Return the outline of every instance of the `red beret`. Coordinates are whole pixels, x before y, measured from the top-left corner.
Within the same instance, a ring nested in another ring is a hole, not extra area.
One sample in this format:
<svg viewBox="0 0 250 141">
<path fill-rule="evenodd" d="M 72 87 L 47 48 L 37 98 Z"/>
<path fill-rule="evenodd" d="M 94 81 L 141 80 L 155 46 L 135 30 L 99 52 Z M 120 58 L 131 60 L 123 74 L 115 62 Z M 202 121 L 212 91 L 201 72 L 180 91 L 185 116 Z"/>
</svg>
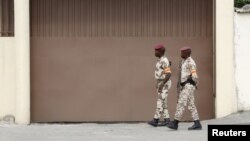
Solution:
<svg viewBox="0 0 250 141">
<path fill-rule="evenodd" d="M 163 44 L 158 44 L 154 46 L 155 51 L 156 50 L 165 48 Z"/>
<path fill-rule="evenodd" d="M 187 46 L 183 47 L 179 50 L 182 51 L 191 50 L 191 48 Z"/>
</svg>

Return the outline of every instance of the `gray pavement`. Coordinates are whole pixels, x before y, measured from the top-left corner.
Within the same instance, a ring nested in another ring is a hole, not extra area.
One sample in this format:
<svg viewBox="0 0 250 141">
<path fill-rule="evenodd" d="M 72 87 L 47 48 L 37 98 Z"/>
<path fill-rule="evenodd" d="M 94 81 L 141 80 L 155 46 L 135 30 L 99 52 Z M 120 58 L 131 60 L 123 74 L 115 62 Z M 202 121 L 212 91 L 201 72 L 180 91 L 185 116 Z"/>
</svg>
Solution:
<svg viewBox="0 0 250 141">
<path fill-rule="evenodd" d="M 207 124 L 250 124 L 250 111 L 247 112 L 237 113 L 223 118 L 203 121 L 202 120 L 203 130 L 197 131 L 188 131 L 187 128 L 193 124 L 191 122 L 179 124 L 179 130 L 175 131 L 169 129 L 165 127 L 159 127 L 155 128 L 150 126 L 145 123 L 127 123 L 105 124 L 88 123 L 74 124 L 40 124 L 22 125 L 18 125 L 0 124 L 0 141 L 113 141 L 111 140 L 118 141 L 160 141 L 164 140 L 181 141 L 207 141 Z"/>
</svg>

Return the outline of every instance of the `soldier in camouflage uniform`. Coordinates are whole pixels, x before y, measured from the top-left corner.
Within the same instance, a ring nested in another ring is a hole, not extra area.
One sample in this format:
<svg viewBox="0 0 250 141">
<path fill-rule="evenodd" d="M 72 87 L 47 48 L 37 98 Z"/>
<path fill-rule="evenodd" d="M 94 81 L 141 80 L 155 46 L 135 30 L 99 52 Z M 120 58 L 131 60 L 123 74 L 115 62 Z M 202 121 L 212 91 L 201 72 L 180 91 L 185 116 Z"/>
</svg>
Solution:
<svg viewBox="0 0 250 141">
<path fill-rule="evenodd" d="M 181 50 L 181 54 L 182 60 L 179 67 L 180 67 L 179 79 L 177 85 L 178 95 L 178 99 L 174 121 L 169 123 L 168 127 L 172 129 L 178 129 L 178 124 L 179 120 L 181 120 L 184 110 L 185 106 L 188 106 L 188 108 L 192 115 L 193 121 L 194 119 L 194 124 L 193 126 L 188 128 L 189 130 L 193 130 L 202 129 L 202 127 L 199 120 L 199 116 L 195 104 L 194 99 L 194 92 L 196 89 L 198 81 L 198 77 L 196 68 L 196 64 L 192 58 L 191 57 L 191 48 L 189 47 L 183 47 Z"/>
<path fill-rule="evenodd" d="M 155 56 L 158 57 L 157 64 L 156 62 L 155 78 L 157 82 L 156 86 L 158 97 L 157 102 L 157 106 L 153 120 L 147 123 L 155 127 L 158 126 L 166 126 L 170 121 L 167 104 L 167 100 L 168 92 L 171 86 L 171 82 L 170 77 L 171 76 L 170 63 L 166 56 L 164 55 L 165 53 L 165 48 L 163 45 L 159 44 L 155 46 Z M 158 124 L 159 120 L 161 117 L 162 115 L 164 119 L 164 121 L 160 124 Z"/>
</svg>

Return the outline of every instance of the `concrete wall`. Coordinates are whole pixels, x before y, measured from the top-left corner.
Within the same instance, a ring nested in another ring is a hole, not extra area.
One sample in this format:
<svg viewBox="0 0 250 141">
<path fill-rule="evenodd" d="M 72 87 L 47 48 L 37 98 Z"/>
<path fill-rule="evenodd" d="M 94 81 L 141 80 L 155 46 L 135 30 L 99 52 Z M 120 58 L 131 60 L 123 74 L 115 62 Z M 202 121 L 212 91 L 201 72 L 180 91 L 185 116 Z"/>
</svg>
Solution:
<svg viewBox="0 0 250 141">
<path fill-rule="evenodd" d="M 233 54 L 234 54 L 233 41 L 234 37 L 233 36 L 234 29 L 233 22 L 234 9 L 233 4 L 234 6 L 234 0 L 215 0 L 215 12 L 216 10 L 215 19 L 215 44 L 216 50 L 215 48 L 216 60 L 216 98 L 215 102 L 216 112 L 216 118 L 223 117 L 232 113 L 237 112 L 237 99 L 235 85 L 234 57 Z"/>
<path fill-rule="evenodd" d="M 15 28 L 15 37 L 9 38 L 4 37 L 0 37 L 0 118 L 1 118 L 9 114 L 14 115 L 16 123 L 21 124 L 26 124 L 30 123 L 30 63 L 30 44 L 29 11 L 29 0 L 14 0 Z"/>
<path fill-rule="evenodd" d="M 4 117 L 6 115 L 15 115 L 15 70 L 16 70 L 15 63 L 15 55 L 16 57 L 15 50 L 15 46 L 14 42 L 15 38 L 13 37 L 8 38 L 6 37 L 0 37 L 0 119 Z"/>
<path fill-rule="evenodd" d="M 16 117 L 16 123 L 21 124 L 28 124 L 30 121 L 30 32 L 29 11 L 29 4 L 30 0 L 14 0 L 15 16 L 15 35 L 16 57 L 16 88 L 16 114 L 15 119 Z"/>
<path fill-rule="evenodd" d="M 235 23 L 235 48 L 236 76 L 237 95 L 238 97 L 238 110 L 241 111 L 250 110 L 250 93 L 248 87 L 249 89 L 250 75 L 250 62 L 249 64 L 250 56 L 249 57 L 250 49 L 250 39 L 249 41 L 250 33 L 250 13 L 235 13 L 234 21 Z"/>
</svg>

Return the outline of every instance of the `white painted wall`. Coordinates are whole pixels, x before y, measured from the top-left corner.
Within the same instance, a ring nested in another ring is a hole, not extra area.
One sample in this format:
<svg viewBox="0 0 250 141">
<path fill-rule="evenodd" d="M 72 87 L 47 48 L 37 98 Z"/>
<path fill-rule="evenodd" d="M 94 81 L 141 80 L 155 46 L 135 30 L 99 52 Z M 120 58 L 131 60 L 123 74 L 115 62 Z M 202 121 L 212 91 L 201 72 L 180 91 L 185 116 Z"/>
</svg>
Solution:
<svg viewBox="0 0 250 141">
<path fill-rule="evenodd" d="M 14 0 L 15 16 L 15 35 L 16 57 L 16 93 L 16 123 L 21 124 L 29 124 L 30 122 L 30 27 L 29 14 L 30 16 L 29 9 L 29 4 L 30 0 Z"/>
<path fill-rule="evenodd" d="M 15 98 L 16 100 L 15 93 L 15 69 L 16 71 L 15 62 L 16 57 L 15 50 L 15 46 L 14 42 L 15 38 L 13 37 L 8 38 L 6 37 L 0 37 L 0 119 L 7 115 L 15 115 Z"/>
<path fill-rule="evenodd" d="M 4 37 L 0 37 L 0 119 L 5 116 L 10 114 L 14 115 L 16 124 L 30 124 L 30 36 L 29 13 L 29 0 L 14 0 L 15 28 L 15 37 L 10 37 L 8 38 Z"/>
<path fill-rule="evenodd" d="M 237 112 L 237 98 L 235 86 L 235 82 L 234 59 L 234 47 L 233 49 L 234 42 L 234 38 L 233 34 L 234 30 L 233 22 L 234 8 L 234 0 L 215 0 L 215 12 L 216 10 L 215 19 L 215 27 L 216 29 L 215 34 L 216 38 L 215 43 L 216 50 L 215 48 L 216 60 L 216 91 L 215 108 L 216 106 L 215 112 L 217 118 L 223 117 L 235 112 Z"/>
<path fill-rule="evenodd" d="M 234 21 L 235 23 L 235 48 L 236 76 L 237 93 L 238 99 L 238 110 L 241 111 L 250 110 L 250 83 L 250 33 L 250 13 L 235 13 Z"/>
</svg>

